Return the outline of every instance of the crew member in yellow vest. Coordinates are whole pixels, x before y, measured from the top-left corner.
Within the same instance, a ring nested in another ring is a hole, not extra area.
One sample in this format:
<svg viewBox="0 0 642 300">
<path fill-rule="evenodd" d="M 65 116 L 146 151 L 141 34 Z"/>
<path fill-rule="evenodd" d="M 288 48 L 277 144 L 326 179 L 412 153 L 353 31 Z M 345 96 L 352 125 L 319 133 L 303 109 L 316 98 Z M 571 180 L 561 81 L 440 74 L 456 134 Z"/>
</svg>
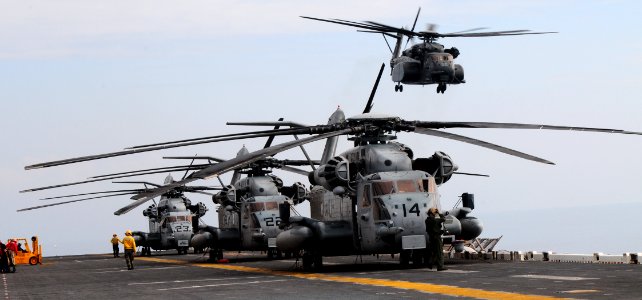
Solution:
<svg viewBox="0 0 642 300">
<path fill-rule="evenodd" d="M 111 240 L 110 241 L 112 245 L 113 253 L 114 258 L 120 257 L 119 256 L 119 243 L 121 243 L 121 241 L 118 237 L 117 234 L 113 234 L 113 236 Z"/>
<path fill-rule="evenodd" d="M 126 235 L 122 240 L 123 246 L 124 244 L 125 259 L 127 264 L 128 270 L 130 270 L 134 269 L 133 263 L 135 251 L 136 251 L 136 244 L 134 238 L 133 239 L 131 230 L 127 230 L 125 234 Z"/>
</svg>

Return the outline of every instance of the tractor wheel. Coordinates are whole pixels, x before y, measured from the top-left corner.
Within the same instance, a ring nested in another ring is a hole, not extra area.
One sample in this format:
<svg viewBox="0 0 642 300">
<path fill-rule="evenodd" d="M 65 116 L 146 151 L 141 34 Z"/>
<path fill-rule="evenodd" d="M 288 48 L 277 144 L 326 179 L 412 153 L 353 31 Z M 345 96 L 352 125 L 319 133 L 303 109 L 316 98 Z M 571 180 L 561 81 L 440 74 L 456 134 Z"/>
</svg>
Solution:
<svg viewBox="0 0 642 300">
<path fill-rule="evenodd" d="M 29 263 L 30 265 L 34 265 L 38 264 L 39 261 L 37 257 L 34 256 L 29 258 Z"/>
</svg>

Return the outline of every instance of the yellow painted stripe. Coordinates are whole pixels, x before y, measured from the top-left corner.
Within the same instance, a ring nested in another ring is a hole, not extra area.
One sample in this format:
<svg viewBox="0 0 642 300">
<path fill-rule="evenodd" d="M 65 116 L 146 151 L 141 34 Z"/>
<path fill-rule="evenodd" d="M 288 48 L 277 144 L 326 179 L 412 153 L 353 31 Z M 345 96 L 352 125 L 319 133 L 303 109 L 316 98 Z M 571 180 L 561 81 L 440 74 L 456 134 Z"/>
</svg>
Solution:
<svg viewBox="0 0 642 300">
<path fill-rule="evenodd" d="M 468 288 L 446 285 L 383 279 L 367 278 L 329 275 L 316 273 L 304 273 L 285 271 L 277 271 L 268 269 L 226 264 L 212 264 L 197 263 L 191 264 L 198 267 L 256 273 L 294 277 L 299 278 L 313 280 L 319 280 L 385 287 L 423 292 L 427 293 L 483 299 L 516 299 L 533 300 L 556 299 L 564 299 L 555 297 L 524 294 Z M 166 259 L 147 257 L 137 257 L 137 259 L 153 262 L 179 264 L 186 264 L 189 262 L 178 260 Z"/>
</svg>

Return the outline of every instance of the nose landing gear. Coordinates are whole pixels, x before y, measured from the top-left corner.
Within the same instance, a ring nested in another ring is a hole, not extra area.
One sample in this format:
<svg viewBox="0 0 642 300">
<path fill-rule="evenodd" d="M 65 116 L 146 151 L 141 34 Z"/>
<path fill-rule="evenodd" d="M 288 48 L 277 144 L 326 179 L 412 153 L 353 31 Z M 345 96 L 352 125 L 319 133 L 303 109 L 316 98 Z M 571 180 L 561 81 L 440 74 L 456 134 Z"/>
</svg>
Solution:
<svg viewBox="0 0 642 300">
<path fill-rule="evenodd" d="M 402 85 L 399 83 L 395 85 L 395 92 L 403 92 L 403 85 Z"/>
<path fill-rule="evenodd" d="M 441 93 L 443 94 L 447 88 L 447 84 L 445 83 L 439 83 L 436 90 L 437 93 Z"/>
</svg>

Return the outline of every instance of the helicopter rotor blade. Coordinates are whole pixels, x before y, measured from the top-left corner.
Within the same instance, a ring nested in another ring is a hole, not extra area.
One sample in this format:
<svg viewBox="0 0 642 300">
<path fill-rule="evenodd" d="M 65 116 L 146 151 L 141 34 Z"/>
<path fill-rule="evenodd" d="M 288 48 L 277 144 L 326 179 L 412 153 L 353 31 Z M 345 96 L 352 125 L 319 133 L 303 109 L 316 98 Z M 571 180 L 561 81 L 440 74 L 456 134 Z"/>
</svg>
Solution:
<svg viewBox="0 0 642 300">
<path fill-rule="evenodd" d="M 214 196 L 215 195 L 214 193 L 210 193 L 201 191 L 197 191 L 196 190 L 192 191 L 186 191 L 184 192 L 193 193 L 202 194 L 210 196 Z"/>
<path fill-rule="evenodd" d="M 217 142 L 224 141 L 262 137 L 273 135 L 309 134 L 322 132 L 318 130 L 324 130 L 327 126 L 322 125 L 300 128 L 296 128 L 248 132 L 226 135 L 226 137 L 213 137 L 194 139 L 190 142 L 177 141 L 155 144 L 159 146 L 136 146 L 137 148 L 131 148 L 127 150 L 102 154 L 86 156 L 36 164 L 24 167 L 27 170 L 36 169 L 69 164 L 93 160 L 139 153 L 194 145 Z"/>
<path fill-rule="evenodd" d="M 127 195 L 131 195 L 132 193 L 130 192 L 128 193 L 124 193 L 116 194 L 101 196 L 86 198 L 67 201 L 48 204 L 30 207 L 17 210 L 17 212 L 19 212 L 37 209 L 54 206 L 72 203 L 85 201 L 95 199 L 103 198 L 120 196 Z"/>
<path fill-rule="evenodd" d="M 581 127 L 534 124 L 512 123 L 479 122 L 436 122 L 414 121 L 414 125 L 418 127 L 435 129 L 458 128 L 485 128 L 508 129 L 533 129 L 556 130 L 581 131 L 590 132 L 614 133 L 623 134 L 642 135 L 642 132 L 636 132 L 617 129 L 583 127 Z"/>
<path fill-rule="evenodd" d="M 332 23 L 349 26 L 365 29 L 367 30 L 380 31 L 382 28 L 378 26 L 375 26 L 363 23 L 345 20 L 337 19 L 326 19 L 303 16 L 300 16 L 301 18 L 319 21 Z"/>
<path fill-rule="evenodd" d="M 185 178 L 187 175 L 189 171 L 189 169 L 185 170 L 185 171 L 181 179 L 181 180 Z M 188 167 L 192 167 L 193 164 L 195 160 L 196 159 L 192 159 Z"/>
<path fill-rule="evenodd" d="M 488 29 L 487 27 L 476 27 L 478 28 L 473 28 L 461 31 L 446 33 L 445 35 L 453 34 L 457 34 L 468 33 L 474 31 L 476 31 Z"/>
<path fill-rule="evenodd" d="M 121 184 L 125 183 L 126 184 L 140 184 L 153 186 L 158 187 L 162 186 L 161 185 L 145 181 L 114 181 L 111 183 L 116 183 Z"/>
<path fill-rule="evenodd" d="M 308 171 L 303 170 L 296 168 L 287 166 L 283 166 L 279 168 L 281 169 L 281 170 L 290 172 L 305 176 L 307 176 L 311 173 Z"/>
<path fill-rule="evenodd" d="M 507 154 L 529 160 L 542 163 L 554 165 L 554 163 L 545 159 L 541 158 L 498 145 L 464 136 L 442 131 L 435 130 L 426 128 L 415 128 L 414 132 L 422 134 L 440 137 L 459 141 L 475 145 Z"/>
<path fill-rule="evenodd" d="M 421 7 L 419 7 L 419 8 L 416 15 L 415 19 L 413 23 L 413 25 L 410 31 L 412 31 L 414 32 L 415 27 L 417 23 L 418 18 L 421 11 Z M 406 48 L 408 44 L 411 39 L 411 36 L 408 36 L 406 43 L 404 47 L 405 48 Z"/>
<path fill-rule="evenodd" d="M 109 177 L 128 174 L 131 176 L 139 176 L 134 173 L 143 173 L 139 175 L 155 174 L 153 173 L 146 173 L 152 171 L 158 171 L 158 173 L 171 172 L 189 170 L 195 170 L 203 168 L 208 166 L 211 164 L 200 164 L 196 165 L 189 166 L 187 165 L 177 166 L 163 167 L 147 169 L 140 170 L 128 171 L 116 173 L 101 175 L 89 177 L 88 179 L 94 179 L 98 178 Z"/>
<path fill-rule="evenodd" d="M 129 194 L 134 194 L 144 192 L 144 189 L 129 189 L 125 190 L 118 190 L 106 191 L 96 192 L 84 193 L 69 195 L 60 196 L 43 198 L 37 200 L 48 200 L 66 198 L 82 196 L 90 195 L 105 194 L 118 193 L 122 193 L 126 192 Z"/>
<path fill-rule="evenodd" d="M 263 148 L 267 148 L 270 147 L 275 137 L 276 136 L 273 135 L 269 136 L 267 141 Z M 273 129 L 274 130 L 278 130 L 280 127 L 280 125 L 275 125 Z M 281 122 L 285 119 L 281 117 L 282 118 L 279 118 L 277 122 Z"/>
<path fill-rule="evenodd" d="M 320 161 L 318 160 L 309 160 L 311 161 L 305 160 L 281 160 L 281 162 L 283 165 L 290 166 L 305 166 L 310 164 L 311 163 L 314 165 L 320 165 Z"/>
<path fill-rule="evenodd" d="M 226 125 L 231 125 L 252 126 L 280 126 L 299 127 L 311 127 L 308 125 L 290 121 L 265 121 L 263 122 L 227 122 Z"/>
<path fill-rule="evenodd" d="M 253 152 L 216 164 L 202 170 L 194 172 L 183 180 L 169 184 L 142 194 L 135 195 L 131 198 L 136 201 L 114 212 L 116 216 L 130 211 L 136 207 L 155 197 L 161 195 L 174 188 L 199 179 L 205 179 L 211 177 L 218 176 L 241 166 L 292 148 L 312 142 L 330 137 L 362 131 L 364 127 L 355 127 L 335 130 L 324 133 L 308 137 L 300 140 L 290 141 Z"/>
<path fill-rule="evenodd" d="M 372 21 L 365 21 L 366 23 L 380 27 L 382 31 L 391 32 L 401 33 L 407 36 L 415 36 L 419 35 L 418 33 L 402 28 L 398 28 L 384 24 Z"/>
<path fill-rule="evenodd" d="M 321 163 L 317 163 L 320 161 L 312 161 L 308 153 L 303 145 L 300 145 L 299 147 L 306 158 L 307 161 L 313 170 L 315 170 L 315 162 L 317 165 Z M 292 136 L 296 139 L 294 140 L 299 140 L 298 134 L 297 136 L 296 134 Z"/>
<path fill-rule="evenodd" d="M 461 172 L 453 172 L 453 174 L 462 175 L 473 176 L 486 177 L 490 177 L 490 175 L 484 174 L 471 173 Z"/>
<path fill-rule="evenodd" d="M 375 95 L 382 75 L 385 67 L 385 63 L 382 63 L 377 77 L 366 105 L 364 109 L 363 113 L 370 113 L 370 112 L 373 107 L 373 100 Z"/>
<path fill-rule="evenodd" d="M 483 37 L 504 36 L 527 35 L 531 35 L 548 34 L 559 33 L 557 32 L 532 32 L 529 30 L 511 30 L 509 31 L 501 31 L 489 32 L 467 33 L 462 33 L 440 34 L 435 34 L 439 37 Z"/>
<path fill-rule="evenodd" d="M 195 191 L 214 190 L 221 190 L 225 188 L 221 186 L 183 186 L 181 189 L 181 190 L 186 191 Z"/>
<path fill-rule="evenodd" d="M 82 184 L 102 181 L 115 179 L 122 178 L 132 177 L 146 175 L 162 173 L 169 172 L 166 170 L 162 170 L 158 171 L 153 171 L 141 173 L 104 177 L 93 179 L 82 181 L 68 183 L 42 187 L 28 189 L 20 191 L 19 193 L 24 193 L 50 189 L 69 186 L 78 185 Z M 186 169 L 175 169 L 171 171 L 182 171 Z M 192 170 L 200 170 L 196 168 Z"/>
<path fill-rule="evenodd" d="M 166 156 L 162 158 L 165 159 L 191 159 L 206 160 L 210 161 L 219 162 L 225 161 L 226 160 L 210 156 Z"/>
</svg>

